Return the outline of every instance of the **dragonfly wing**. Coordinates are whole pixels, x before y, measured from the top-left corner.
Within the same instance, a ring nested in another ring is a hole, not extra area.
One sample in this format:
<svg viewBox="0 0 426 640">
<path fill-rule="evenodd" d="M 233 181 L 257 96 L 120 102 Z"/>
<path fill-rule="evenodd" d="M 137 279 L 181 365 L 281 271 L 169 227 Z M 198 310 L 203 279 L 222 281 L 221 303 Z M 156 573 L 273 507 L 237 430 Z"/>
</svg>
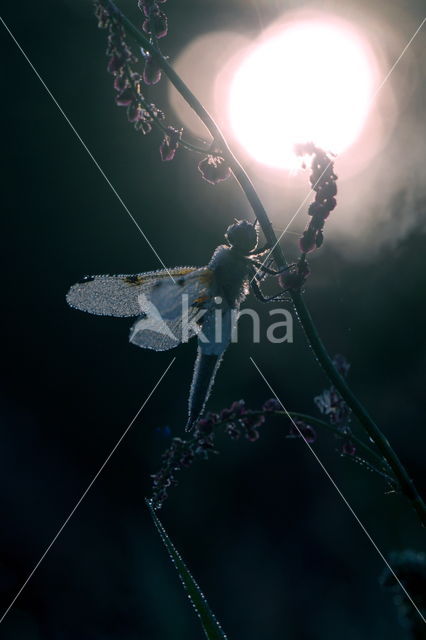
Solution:
<svg viewBox="0 0 426 640">
<path fill-rule="evenodd" d="M 98 315 L 121 317 L 139 316 L 141 312 L 138 297 L 144 292 L 149 292 L 157 282 L 168 282 L 173 283 L 171 276 L 177 281 L 186 275 L 197 270 L 197 267 L 177 267 L 173 269 L 149 272 L 133 275 L 101 276 L 91 276 L 72 286 L 68 292 L 66 298 L 69 305 L 77 309 Z"/>
<path fill-rule="evenodd" d="M 175 318 L 163 318 L 156 308 L 151 309 L 147 308 L 147 313 L 139 318 L 132 326 L 130 332 L 129 341 L 139 347 L 152 349 L 158 351 L 163 351 L 171 349 L 179 345 L 181 342 L 186 341 L 196 335 L 196 329 L 197 325 L 188 325 L 186 340 L 182 340 L 182 321 L 180 315 Z M 188 314 L 189 323 L 194 319 L 199 310 L 194 310 Z"/>
<path fill-rule="evenodd" d="M 174 282 L 166 280 L 157 281 L 140 293 L 138 297 L 139 308 L 143 315 L 135 323 L 131 329 L 129 341 L 143 348 L 148 348 L 156 350 L 167 350 L 175 347 L 182 342 L 186 342 L 200 331 L 200 325 L 206 308 L 211 305 L 215 294 L 215 281 L 213 272 L 206 267 L 195 270 L 178 278 Z"/>
</svg>

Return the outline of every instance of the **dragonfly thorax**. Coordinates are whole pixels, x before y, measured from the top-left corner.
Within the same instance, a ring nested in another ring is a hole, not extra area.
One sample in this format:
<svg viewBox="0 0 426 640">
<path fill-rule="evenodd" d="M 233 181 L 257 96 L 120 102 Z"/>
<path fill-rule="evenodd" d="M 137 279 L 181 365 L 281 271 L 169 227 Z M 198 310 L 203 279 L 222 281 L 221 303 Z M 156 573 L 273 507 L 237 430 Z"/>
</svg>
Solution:
<svg viewBox="0 0 426 640">
<path fill-rule="evenodd" d="M 218 289 L 218 295 L 223 296 L 230 307 L 234 307 L 243 300 L 248 291 L 247 283 L 249 274 L 249 263 L 246 259 L 242 259 L 241 254 L 235 251 L 235 248 L 224 245 L 220 245 L 215 251 L 207 267 L 214 272 L 216 285 Z"/>
</svg>

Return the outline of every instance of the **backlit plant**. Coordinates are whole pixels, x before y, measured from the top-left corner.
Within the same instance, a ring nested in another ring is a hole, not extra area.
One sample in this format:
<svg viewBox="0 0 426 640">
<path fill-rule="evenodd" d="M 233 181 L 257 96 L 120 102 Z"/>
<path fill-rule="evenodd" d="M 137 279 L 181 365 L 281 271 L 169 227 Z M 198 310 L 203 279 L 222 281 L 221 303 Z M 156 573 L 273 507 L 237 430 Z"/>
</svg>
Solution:
<svg viewBox="0 0 426 640">
<path fill-rule="evenodd" d="M 139 133 L 154 135 L 159 132 L 159 159 L 170 163 L 181 149 L 203 156 L 198 163 L 198 175 L 213 185 L 233 178 L 242 189 L 251 207 L 269 248 L 265 263 L 272 264 L 280 275 L 270 275 L 276 286 L 275 294 L 265 298 L 257 282 L 258 292 L 264 301 L 285 300 L 291 304 L 302 326 L 312 353 L 330 380 L 330 386 L 314 398 L 319 416 L 286 411 L 277 398 L 268 399 L 260 409 L 248 408 L 243 400 L 236 401 L 219 413 L 208 413 L 196 422 L 193 431 L 187 438 L 175 437 L 163 455 L 160 467 L 153 475 L 153 492 L 147 503 L 158 531 L 169 552 L 199 616 L 207 638 L 225 638 L 224 633 L 201 592 L 162 526 L 157 514 L 182 470 L 189 468 L 196 460 L 208 459 L 210 454 L 217 451 L 217 434 L 221 430 L 233 440 L 245 439 L 254 443 L 268 427 L 271 418 L 287 421 L 288 437 L 302 438 L 312 448 L 319 429 L 331 431 L 339 454 L 378 474 L 391 490 L 403 494 L 414 509 L 422 525 L 426 525 L 426 507 L 411 478 L 386 438 L 349 387 L 347 380 L 349 365 L 342 356 L 330 357 L 317 331 L 303 296 L 310 271 L 308 256 L 323 244 L 325 225 L 337 204 L 337 176 L 334 170 L 334 158 L 308 140 L 294 149 L 310 166 L 310 181 L 314 199 L 308 208 L 309 220 L 299 241 L 300 257 L 295 263 L 288 264 L 265 209 L 247 174 L 230 149 L 219 127 L 175 71 L 162 50 L 169 27 L 163 0 L 139 0 L 138 5 L 141 12 L 141 30 L 134 26 L 112 0 L 95 0 L 95 11 L 99 26 L 107 31 L 107 70 L 112 75 L 116 104 L 126 109 L 127 119 Z M 169 115 L 146 97 L 146 89 L 160 82 L 164 74 L 206 126 L 211 135 L 211 140 L 193 144 L 183 128 L 169 121 Z M 424 578 L 424 559 L 409 553 L 395 562 L 401 569 L 401 583 L 408 587 Z M 401 616 L 417 634 L 418 625 L 412 622 L 410 605 L 404 599 L 400 609 Z M 391 589 L 401 586 L 392 575 L 384 575 L 382 584 Z M 424 606 L 421 597 L 417 596 L 419 607 Z M 137 55 L 132 51 L 131 42 L 136 45 Z"/>
</svg>

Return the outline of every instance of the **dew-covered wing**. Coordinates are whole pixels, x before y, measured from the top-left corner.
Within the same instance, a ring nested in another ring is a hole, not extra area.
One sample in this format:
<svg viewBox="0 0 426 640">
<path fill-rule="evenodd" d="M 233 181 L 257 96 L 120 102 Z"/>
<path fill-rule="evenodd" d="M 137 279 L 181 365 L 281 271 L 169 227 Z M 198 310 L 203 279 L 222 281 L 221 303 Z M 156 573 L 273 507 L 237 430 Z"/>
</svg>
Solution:
<svg viewBox="0 0 426 640">
<path fill-rule="evenodd" d="M 143 315 L 132 326 L 129 340 L 135 345 L 160 351 L 173 348 L 182 342 L 186 342 L 199 332 L 201 322 L 205 314 L 205 310 L 210 308 L 216 295 L 214 273 L 206 266 L 176 278 L 174 283 L 170 280 L 163 279 L 154 283 L 149 289 L 141 292 L 139 296 L 139 308 Z"/>
<path fill-rule="evenodd" d="M 112 276 L 104 275 L 87 277 L 82 281 L 72 286 L 68 292 L 66 298 L 69 305 L 77 309 L 98 315 L 121 317 L 129 317 L 141 315 L 141 309 L 138 298 L 142 293 L 148 294 L 157 282 L 168 282 L 173 285 L 172 275 L 176 282 L 190 273 L 196 271 L 197 267 L 177 267 L 169 270 L 162 270 L 133 275 L 122 275 Z"/>
</svg>

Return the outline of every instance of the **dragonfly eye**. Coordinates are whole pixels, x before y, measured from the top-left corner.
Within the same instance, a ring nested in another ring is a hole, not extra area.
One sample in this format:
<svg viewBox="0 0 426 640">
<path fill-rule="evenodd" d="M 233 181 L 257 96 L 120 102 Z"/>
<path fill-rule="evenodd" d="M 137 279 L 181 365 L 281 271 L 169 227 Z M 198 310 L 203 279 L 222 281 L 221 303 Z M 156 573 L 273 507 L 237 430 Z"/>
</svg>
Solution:
<svg viewBox="0 0 426 640">
<path fill-rule="evenodd" d="M 244 220 L 237 220 L 234 224 L 229 226 L 226 232 L 225 237 L 229 244 L 243 254 L 247 254 L 251 251 L 256 248 L 258 241 L 258 232 L 256 226 Z"/>
</svg>

